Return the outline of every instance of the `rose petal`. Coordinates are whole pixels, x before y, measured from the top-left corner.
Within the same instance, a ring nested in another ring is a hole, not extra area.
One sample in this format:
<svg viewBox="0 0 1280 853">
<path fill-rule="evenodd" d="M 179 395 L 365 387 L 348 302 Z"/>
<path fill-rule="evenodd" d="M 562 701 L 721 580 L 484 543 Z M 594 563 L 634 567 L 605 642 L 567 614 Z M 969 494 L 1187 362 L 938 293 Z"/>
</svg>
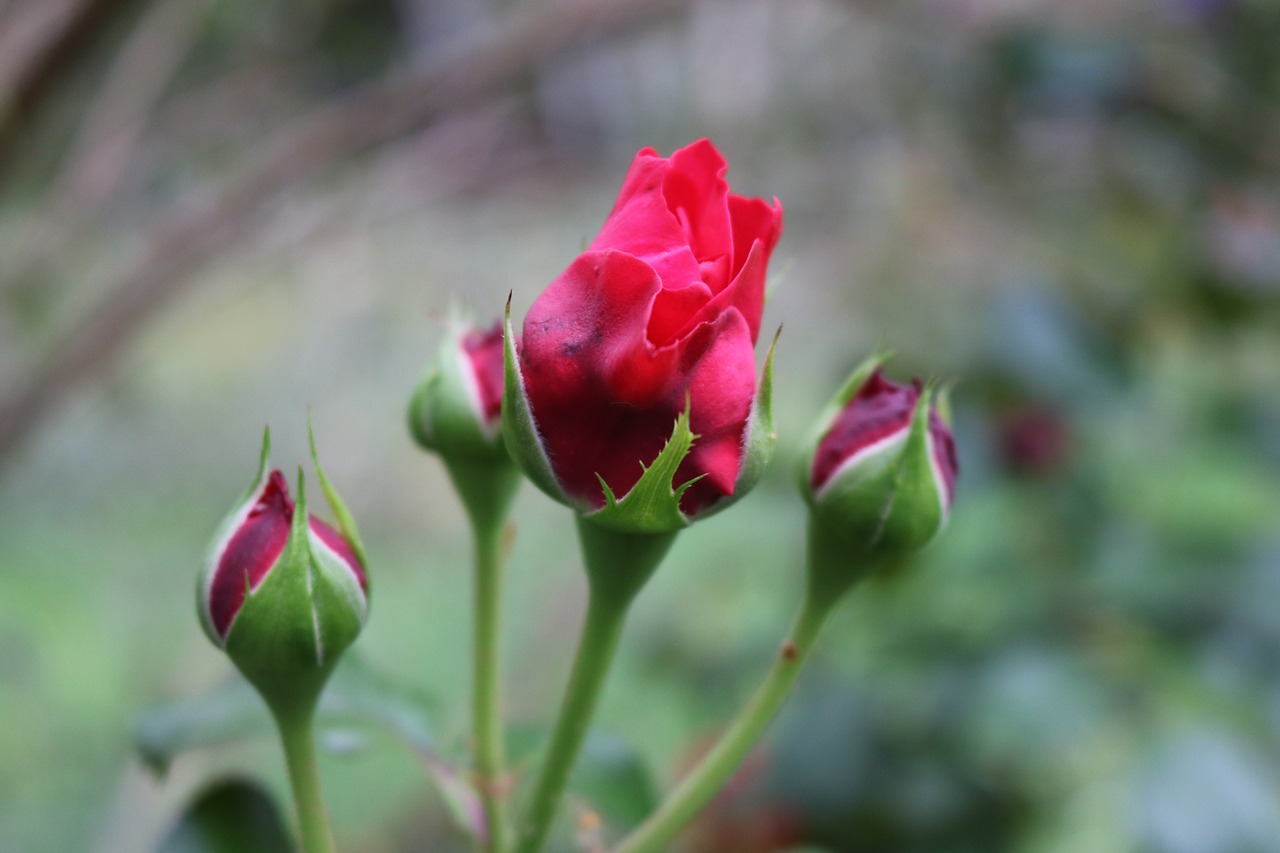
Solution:
<svg viewBox="0 0 1280 853">
<path fill-rule="evenodd" d="M 255 504 L 239 527 L 230 537 L 218 558 L 209 591 L 209 611 L 214 628 L 220 637 L 225 637 L 245 598 L 246 588 L 256 589 L 285 548 L 289 535 L 294 505 L 288 494 L 287 484 L 280 470 L 273 470 L 258 495 Z"/>
<path fill-rule="evenodd" d="M 733 263 L 728 274 L 735 278 L 740 275 L 749 255 L 758 243 L 763 245 L 762 266 L 766 265 L 781 235 L 783 226 L 783 208 L 775 197 L 771 206 L 762 199 L 729 195 L 728 204 L 734 242 L 733 249 Z"/>
<path fill-rule="evenodd" d="M 679 485 L 701 474 L 706 474 L 684 494 L 680 505 L 685 515 L 691 515 L 722 498 L 733 494 L 742 463 L 744 437 L 756 388 L 754 351 L 750 331 L 744 317 L 732 307 L 713 322 L 702 326 L 690 337 L 683 355 L 683 369 L 687 373 L 690 404 L 690 429 L 698 436 L 673 481 Z"/>
<path fill-rule="evenodd" d="M 728 203 L 729 187 L 723 176 L 728 168 L 726 162 L 709 140 L 703 139 L 673 153 L 662 187 L 667 206 L 681 224 L 694 257 L 703 263 L 729 257 L 734 249 Z M 724 269 L 717 280 L 705 280 L 713 292 L 717 292 L 729 282 Z"/>
<path fill-rule="evenodd" d="M 635 160 L 612 211 L 588 251 L 618 250 L 642 259 L 656 272 L 664 287 L 671 289 L 702 285 L 701 270 L 685 236 L 682 226 L 669 207 L 663 193 L 664 177 L 670 168 L 667 159 L 641 153 Z"/>
<path fill-rule="evenodd" d="M 500 415 L 503 392 L 504 373 L 503 362 L 503 328 L 501 322 L 497 322 L 487 332 L 473 331 L 462 338 L 462 347 L 471 365 L 485 422 L 490 424 L 496 421 Z"/>
<path fill-rule="evenodd" d="M 886 380 L 880 371 L 876 371 L 843 408 L 820 443 L 814 458 L 811 474 L 811 486 L 816 493 L 843 463 L 862 449 L 910 427 L 913 411 L 920 394 L 919 387 L 900 385 Z"/>
</svg>

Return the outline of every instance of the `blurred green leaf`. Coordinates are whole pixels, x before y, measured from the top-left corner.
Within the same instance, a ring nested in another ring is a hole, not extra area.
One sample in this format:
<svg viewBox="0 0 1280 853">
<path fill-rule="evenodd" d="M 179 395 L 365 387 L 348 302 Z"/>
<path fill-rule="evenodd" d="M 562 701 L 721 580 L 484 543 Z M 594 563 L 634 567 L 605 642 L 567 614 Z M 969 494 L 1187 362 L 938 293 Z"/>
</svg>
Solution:
<svg viewBox="0 0 1280 853">
<path fill-rule="evenodd" d="M 588 734 L 578 761 L 570 777 L 569 790 L 576 799 L 601 816 L 610 828 L 622 833 L 635 826 L 657 807 L 657 790 L 649 770 L 636 750 L 624 739 L 612 733 L 593 731 Z M 527 726 L 512 728 L 508 734 L 508 755 L 513 767 L 534 764 L 539 757 L 547 736 L 547 728 Z"/>
<path fill-rule="evenodd" d="M 276 804 L 265 790 L 249 781 L 234 779 L 219 781 L 202 792 L 156 849 L 156 853 L 292 853 L 294 848 Z"/>
<path fill-rule="evenodd" d="M 180 699 L 144 710 L 135 723 L 135 744 L 143 760 L 157 772 L 162 774 L 177 755 L 187 750 L 270 733 L 274 728 L 264 702 L 244 679 L 236 675 L 201 695 Z M 394 682 L 368 666 L 358 655 L 347 654 L 338 666 L 323 694 L 317 712 L 317 724 L 321 729 L 338 724 L 365 722 L 375 724 L 403 738 L 420 756 L 435 759 L 434 730 L 435 703 L 425 694 Z"/>
<path fill-rule="evenodd" d="M 611 827 L 625 831 L 640 823 L 657 805 L 656 791 L 651 775 L 638 754 L 625 739 L 612 734 L 593 732 L 588 736 L 582 756 L 570 779 L 570 789 L 584 799 L 591 808 L 599 813 Z"/>
<path fill-rule="evenodd" d="M 164 773 L 176 755 L 189 749 L 216 744 L 272 731 L 270 716 L 262 700 L 248 683 L 237 675 L 201 695 L 181 699 L 152 707 L 142 712 L 136 720 L 134 732 L 135 745 L 142 759 L 158 774 Z"/>
<path fill-rule="evenodd" d="M 348 653 L 337 667 L 320 700 L 316 718 L 323 742 L 332 742 L 324 730 L 364 723 L 383 728 L 405 741 L 424 762 L 455 822 L 465 832 L 475 835 L 483 823 L 476 794 L 456 767 L 438 757 L 435 745 L 435 703 L 427 694 L 393 681 L 369 666 L 360 656 Z M 210 746 L 274 731 L 266 705 L 247 682 L 237 675 L 199 696 L 181 699 L 143 711 L 135 725 L 135 744 L 143 760 L 158 773 L 163 773 L 176 756 L 189 749 Z M 339 739 L 358 746 L 360 737 Z"/>
</svg>

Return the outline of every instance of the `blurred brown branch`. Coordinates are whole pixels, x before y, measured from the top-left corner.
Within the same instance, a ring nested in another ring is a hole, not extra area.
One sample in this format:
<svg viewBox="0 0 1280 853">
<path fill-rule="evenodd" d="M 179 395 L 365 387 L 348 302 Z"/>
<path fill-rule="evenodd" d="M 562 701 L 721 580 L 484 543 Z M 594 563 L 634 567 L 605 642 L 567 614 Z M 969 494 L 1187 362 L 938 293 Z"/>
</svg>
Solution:
<svg viewBox="0 0 1280 853">
<path fill-rule="evenodd" d="M 77 238 L 80 226 L 100 213 L 120 181 L 149 122 L 151 111 L 187 55 L 213 0 L 159 0 L 147 8 L 109 66 L 104 79 L 82 121 L 60 173 L 48 194 L 44 214 L 35 219 L 39 224 L 24 242 L 27 249 L 9 277 L 17 280 L 38 275 Z"/>
<path fill-rule="evenodd" d="M 28 0 L 0 7 L 0 162 L 22 127 L 24 115 L 31 110 L 74 51 L 78 42 L 94 37 L 104 29 L 101 24 L 108 15 L 123 4 L 120 0 Z"/>
<path fill-rule="evenodd" d="M 544 60 L 590 40 L 614 36 L 687 5 L 688 0 L 562 0 L 550 5 L 534 4 L 497 27 L 457 41 L 418 66 L 391 73 L 383 79 L 323 107 L 270 139 L 237 173 L 206 192 L 194 193 L 163 219 L 126 269 L 107 286 L 104 298 L 49 349 L 47 358 L 0 402 L 0 460 L 12 452 L 73 388 L 108 370 L 135 332 L 189 284 L 200 267 L 249 233 L 255 214 L 286 188 L 312 178 L 365 151 L 396 138 L 440 114 L 498 93 L 521 81 Z"/>
</svg>

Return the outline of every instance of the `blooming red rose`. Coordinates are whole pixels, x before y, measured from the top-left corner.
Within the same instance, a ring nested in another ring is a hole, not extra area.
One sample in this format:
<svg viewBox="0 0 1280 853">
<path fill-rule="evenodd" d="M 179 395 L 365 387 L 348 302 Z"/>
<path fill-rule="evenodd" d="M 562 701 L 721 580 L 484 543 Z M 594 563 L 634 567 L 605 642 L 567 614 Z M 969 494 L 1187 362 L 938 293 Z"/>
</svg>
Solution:
<svg viewBox="0 0 1280 853">
<path fill-rule="evenodd" d="M 519 377 L 542 456 L 559 496 L 589 512 L 608 503 L 602 480 L 612 495 L 622 500 L 664 448 L 677 417 L 688 407 L 695 440 L 671 480 L 675 487 L 697 479 L 681 496 L 679 507 L 686 517 L 704 511 L 743 490 L 740 478 L 748 467 L 749 427 L 757 391 L 754 347 L 760 327 L 767 263 L 782 230 L 781 204 L 732 194 L 724 177 L 727 163 L 707 139 L 662 157 L 650 148 L 637 153 L 613 209 L 595 240 L 535 301 L 525 319 L 518 359 Z"/>
</svg>

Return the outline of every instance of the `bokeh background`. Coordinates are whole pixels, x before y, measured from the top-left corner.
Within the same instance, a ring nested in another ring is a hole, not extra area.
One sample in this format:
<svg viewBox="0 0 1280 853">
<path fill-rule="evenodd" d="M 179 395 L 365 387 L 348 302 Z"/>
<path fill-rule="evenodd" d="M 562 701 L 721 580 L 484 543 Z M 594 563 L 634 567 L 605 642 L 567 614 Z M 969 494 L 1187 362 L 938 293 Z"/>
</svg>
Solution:
<svg viewBox="0 0 1280 853">
<path fill-rule="evenodd" d="M 266 734 L 182 752 L 159 778 L 135 756 L 135 724 L 144 709 L 218 689 L 231 668 L 198 631 L 192 583 L 212 529 L 252 476 L 262 425 L 272 425 L 277 465 L 303 461 L 309 408 L 326 466 L 362 525 L 375 579 L 372 618 L 357 648 L 369 666 L 423 698 L 441 757 L 455 760 L 466 740 L 468 532 L 439 463 L 411 446 L 403 409 L 455 302 L 489 322 L 511 292 L 517 317 L 599 228 L 634 151 L 710 136 L 727 156 L 736 192 L 781 198 L 788 215 L 765 326 L 784 325 L 775 367 L 781 458 L 741 505 L 686 532 L 635 608 L 598 720 L 600 750 L 626 765 L 631 791 L 668 787 L 761 675 L 799 599 L 803 513 L 789 471 L 809 420 L 850 369 L 879 344 L 896 350 L 895 373 L 950 379 L 962 468 L 955 512 L 946 535 L 903 572 L 868 583 L 842 607 L 764 747 L 683 843 L 704 853 L 805 849 L 867 853 L 1266 853 L 1280 848 L 1280 4 L 1258 0 L 9 0 L 0 3 L 0 850 L 153 851 L 198 789 L 230 773 L 285 796 L 280 754 Z M 505 640 L 509 719 L 534 727 L 553 713 L 585 598 L 569 514 L 526 485 L 517 504 Z M 393 735 L 354 723 L 328 731 L 323 766 L 342 850 L 464 850 L 424 761 Z M 627 814 L 598 801 L 604 785 L 580 785 L 572 813 Z"/>
</svg>

